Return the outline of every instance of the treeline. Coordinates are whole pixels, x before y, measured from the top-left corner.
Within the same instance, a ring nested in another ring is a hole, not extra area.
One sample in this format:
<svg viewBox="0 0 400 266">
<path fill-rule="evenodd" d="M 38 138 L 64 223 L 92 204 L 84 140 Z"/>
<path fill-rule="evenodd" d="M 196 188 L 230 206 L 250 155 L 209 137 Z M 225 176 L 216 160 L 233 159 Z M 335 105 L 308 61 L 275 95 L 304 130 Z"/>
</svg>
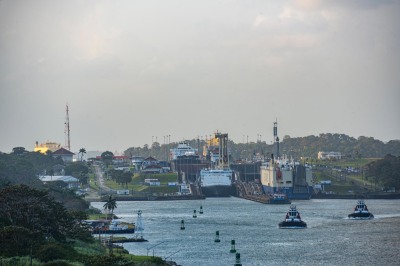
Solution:
<svg viewBox="0 0 400 266">
<path fill-rule="evenodd" d="M 366 166 L 368 170 L 367 173 L 369 174 L 365 177 L 368 179 L 371 179 L 380 185 L 383 189 L 387 190 L 395 188 L 397 192 L 400 188 L 400 156 L 398 157 L 391 155 L 386 155 L 384 158 L 370 163 Z"/>
<path fill-rule="evenodd" d="M 88 243 L 94 242 L 91 234 L 83 221 L 88 218 L 86 212 L 89 208 L 89 204 L 80 197 L 76 195 L 74 191 L 68 189 L 65 183 L 57 181 L 44 184 L 37 176 L 44 174 L 53 174 L 54 166 L 64 166 L 64 162 L 59 158 L 54 158 L 51 153 L 43 154 L 36 152 L 29 152 L 21 147 L 16 147 L 11 154 L 0 153 L 0 254 L 1 260 L 7 261 L 6 258 L 15 257 L 21 258 L 26 256 L 44 263 L 60 259 L 85 262 L 84 261 L 93 259 L 89 256 L 83 256 L 74 250 L 72 243 L 79 240 Z M 70 165 L 65 167 L 65 171 L 75 171 L 79 168 L 79 173 L 88 171 L 87 167 Z M 18 258 L 13 262 L 18 265 Z M 70 265 L 63 263 L 56 265 Z"/>
<path fill-rule="evenodd" d="M 371 137 L 360 136 L 357 139 L 343 134 L 334 134 L 329 133 L 312 136 L 292 138 L 287 135 L 280 139 L 280 153 L 289 155 L 297 159 L 304 157 L 317 158 L 318 151 L 332 151 L 339 152 L 348 158 L 383 158 L 386 154 L 391 154 L 395 156 L 400 156 L 400 140 L 392 140 L 386 143 Z M 229 148 L 233 160 L 246 159 L 251 159 L 254 154 L 260 154 L 269 157 L 272 153 L 276 153 L 274 145 L 270 142 L 261 141 L 245 143 L 236 143 L 229 141 Z M 146 144 L 142 147 L 130 147 L 124 153 L 128 156 L 138 156 L 147 157 L 152 156 L 160 160 L 167 160 L 171 148 L 177 147 L 178 143 L 162 144 L 155 142 L 150 146 Z M 203 140 L 194 139 L 186 141 L 194 148 L 197 148 L 202 155 L 206 142 Z"/>
</svg>

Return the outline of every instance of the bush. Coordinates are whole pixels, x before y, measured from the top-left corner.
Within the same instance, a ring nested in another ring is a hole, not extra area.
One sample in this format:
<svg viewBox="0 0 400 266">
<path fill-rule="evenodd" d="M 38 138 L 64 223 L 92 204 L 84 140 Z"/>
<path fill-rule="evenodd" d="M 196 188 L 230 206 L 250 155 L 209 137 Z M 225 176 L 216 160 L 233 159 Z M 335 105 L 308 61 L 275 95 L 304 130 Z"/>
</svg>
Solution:
<svg viewBox="0 0 400 266">
<path fill-rule="evenodd" d="M 65 244 L 55 242 L 51 242 L 44 245 L 40 247 L 35 255 L 35 257 L 44 262 L 47 262 L 55 260 L 62 259 L 73 260 L 77 258 L 78 256 L 77 252 L 70 246 Z"/>
<path fill-rule="evenodd" d="M 101 256 L 95 255 L 97 256 L 90 256 L 85 259 L 84 264 L 87 266 L 135 266 L 134 262 L 128 260 L 122 257 L 112 256 L 106 256 L 108 255 Z"/>
</svg>

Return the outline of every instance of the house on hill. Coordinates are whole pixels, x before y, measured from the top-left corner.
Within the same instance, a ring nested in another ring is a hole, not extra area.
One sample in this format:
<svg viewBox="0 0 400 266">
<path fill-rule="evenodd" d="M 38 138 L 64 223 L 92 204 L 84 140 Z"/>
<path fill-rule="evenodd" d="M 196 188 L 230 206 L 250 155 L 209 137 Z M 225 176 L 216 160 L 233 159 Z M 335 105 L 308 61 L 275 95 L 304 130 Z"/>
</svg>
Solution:
<svg viewBox="0 0 400 266">
<path fill-rule="evenodd" d="M 64 148 L 60 148 L 52 153 L 53 157 L 58 158 L 56 157 L 60 157 L 65 163 L 71 163 L 73 160 L 73 155 L 75 155 L 74 153 Z"/>
</svg>

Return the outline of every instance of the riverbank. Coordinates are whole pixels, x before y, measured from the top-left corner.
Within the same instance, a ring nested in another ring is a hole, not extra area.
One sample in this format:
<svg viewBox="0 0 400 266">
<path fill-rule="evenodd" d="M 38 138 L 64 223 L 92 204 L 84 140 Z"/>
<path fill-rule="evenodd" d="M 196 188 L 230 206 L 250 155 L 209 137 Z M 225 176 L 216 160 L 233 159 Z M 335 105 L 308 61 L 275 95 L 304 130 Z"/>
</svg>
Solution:
<svg viewBox="0 0 400 266">
<path fill-rule="evenodd" d="M 161 196 L 135 196 L 117 195 L 112 196 L 118 201 L 162 201 L 183 200 L 204 200 L 206 197 L 202 195 L 181 195 Z M 99 199 L 91 202 L 95 202 L 99 201 L 104 202 L 107 200 L 108 196 L 102 196 L 101 198 L 97 198 Z"/>
<path fill-rule="evenodd" d="M 333 194 L 320 194 L 312 195 L 311 198 L 314 199 L 400 199 L 400 193 L 395 193 L 391 194 L 351 194 L 347 195 Z"/>
</svg>

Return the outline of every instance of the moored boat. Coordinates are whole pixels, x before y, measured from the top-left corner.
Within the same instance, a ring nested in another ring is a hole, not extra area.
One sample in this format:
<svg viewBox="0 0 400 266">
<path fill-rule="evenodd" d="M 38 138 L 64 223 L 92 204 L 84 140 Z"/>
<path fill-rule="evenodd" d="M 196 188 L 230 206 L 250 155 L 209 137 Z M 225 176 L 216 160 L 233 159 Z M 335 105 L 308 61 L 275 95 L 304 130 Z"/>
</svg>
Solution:
<svg viewBox="0 0 400 266">
<path fill-rule="evenodd" d="M 131 223 L 129 223 L 117 220 L 87 220 L 86 222 L 91 226 L 92 230 L 91 229 L 92 234 L 127 234 L 134 233 L 135 231 L 135 224 Z"/>
<path fill-rule="evenodd" d="M 365 204 L 364 200 L 358 200 L 357 204 L 354 209 L 354 212 L 348 215 L 348 218 L 353 219 L 370 219 L 374 218 L 374 215 L 371 213 L 369 211 L 366 204 Z"/>
<path fill-rule="evenodd" d="M 269 199 L 269 204 L 290 204 L 291 202 L 290 198 L 289 200 L 286 194 L 282 193 L 274 193 L 273 195 L 272 193 L 270 200 Z"/>
<path fill-rule="evenodd" d="M 303 221 L 301 219 L 300 214 L 297 210 L 295 205 L 291 205 L 289 210 L 286 215 L 285 220 L 279 223 L 279 228 L 284 229 L 302 229 L 307 227 L 307 224 Z"/>
</svg>

